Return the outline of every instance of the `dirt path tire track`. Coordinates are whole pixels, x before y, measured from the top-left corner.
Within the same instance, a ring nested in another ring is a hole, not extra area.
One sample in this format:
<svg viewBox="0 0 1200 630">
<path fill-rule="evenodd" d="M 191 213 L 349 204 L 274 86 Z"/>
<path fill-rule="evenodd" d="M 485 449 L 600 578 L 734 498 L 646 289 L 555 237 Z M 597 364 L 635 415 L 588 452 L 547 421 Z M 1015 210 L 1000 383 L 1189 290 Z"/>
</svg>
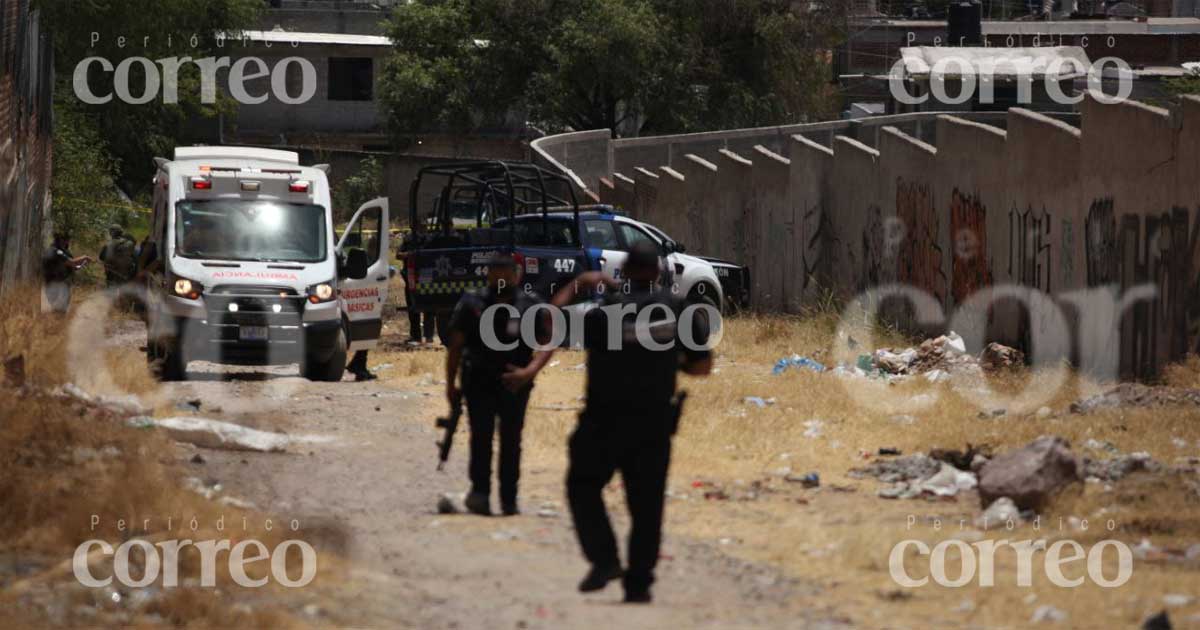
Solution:
<svg viewBox="0 0 1200 630">
<path fill-rule="evenodd" d="M 340 548 L 356 568 L 349 583 L 337 587 L 340 608 L 329 620 L 346 619 L 376 627 L 467 628 L 644 628 L 825 627 L 838 624 L 802 606 L 817 596 L 812 589 L 781 578 L 771 568 L 743 563 L 709 545 L 667 534 L 653 606 L 623 606 L 618 583 L 598 595 L 584 596 L 574 590 L 585 569 L 562 497 L 562 471 L 526 467 L 522 483 L 523 515 L 513 518 L 436 515 L 433 508 L 440 493 L 462 491 L 466 482 L 466 435 L 461 431 L 447 473 L 436 473 L 432 417 L 439 408 L 427 393 L 401 391 L 380 382 L 322 384 L 286 377 L 267 380 L 204 381 L 168 385 L 168 394 L 175 400 L 223 398 L 225 419 L 262 427 L 264 423 L 291 433 L 333 436 L 334 443 L 307 445 L 285 455 L 205 451 L 204 477 L 219 481 L 227 493 L 247 499 L 266 512 L 287 519 L 296 518 L 326 548 Z M 557 517 L 540 517 L 535 514 L 544 502 L 556 504 Z M 618 513 L 615 525 L 624 533 L 627 521 Z"/>
</svg>

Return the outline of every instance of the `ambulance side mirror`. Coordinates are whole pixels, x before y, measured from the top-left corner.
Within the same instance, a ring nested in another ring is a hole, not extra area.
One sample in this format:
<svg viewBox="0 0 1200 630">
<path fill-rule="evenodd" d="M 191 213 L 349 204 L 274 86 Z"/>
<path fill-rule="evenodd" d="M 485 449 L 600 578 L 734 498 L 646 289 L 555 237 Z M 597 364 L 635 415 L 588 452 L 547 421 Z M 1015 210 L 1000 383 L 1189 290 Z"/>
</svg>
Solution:
<svg viewBox="0 0 1200 630">
<path fill-rule="evenodd" d="M 363 279 L 367 276 L 371 261 L 368 258 L 367 252 L 363 249 L 359 248 L 351 248 L 346 253 L 344 261 L 341 266 L 340 275 L 344 278 L 359 280 Z"/>
</svg>

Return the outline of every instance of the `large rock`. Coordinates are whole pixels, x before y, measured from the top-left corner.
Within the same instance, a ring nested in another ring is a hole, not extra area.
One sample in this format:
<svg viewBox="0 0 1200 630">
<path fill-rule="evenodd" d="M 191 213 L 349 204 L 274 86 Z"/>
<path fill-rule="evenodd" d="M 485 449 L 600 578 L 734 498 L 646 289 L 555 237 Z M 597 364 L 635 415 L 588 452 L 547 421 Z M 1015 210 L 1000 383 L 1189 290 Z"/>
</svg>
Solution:
<svg viewBox="0 0 1200 630">
<path fill-rule="evenodd" d="M 1023 366 L 1025 362 L 1025 354 L 1017 349 L 993 342 L 986 346 L 980 355 L 980 364 L 983 369 L 991 371 L 1006 369 L 1011 369 Z"/>
<path fill-rule="evenodd" d="M 1065 486 L 1081 479 L 1082 466 L 1078 458 L 1071 452 L 1069 443 L 1065 439 L 1055 436 L 1042 436 L 1022 448 L 996 456 L 981 468 L 979 476 L 979 491 L 982 504 L 985 508 L 1001 497 L 1009 497 L 1019 509 L 1041 510 L 1052 496 Z"/>
</svg>

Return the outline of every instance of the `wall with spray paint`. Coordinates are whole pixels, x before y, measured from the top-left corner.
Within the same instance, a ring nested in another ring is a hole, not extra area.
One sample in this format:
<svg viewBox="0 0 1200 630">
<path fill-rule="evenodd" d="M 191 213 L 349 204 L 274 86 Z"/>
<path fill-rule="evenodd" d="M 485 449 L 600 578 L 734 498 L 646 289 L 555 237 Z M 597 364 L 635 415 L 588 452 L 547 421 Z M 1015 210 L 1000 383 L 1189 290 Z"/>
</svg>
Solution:
<svg viewBox="0 0 1200 630">
<path fill-rule="evenodd" d="M 719 256 L 752 265 L 753 301 L 764 310 L 795 312 L 826 288 L 847 297 L 892 283 L 914 288 L 938 303 L 975 349 L 991 339 L 1030 349 L 1035 363 L 1068 361 L 1102 377 L 1143 377 L 1155 374 L 1167 363 L 1200 351 L 1200 99 L 1190 97 L 1175 113 L 1134 102 L 1107 105 L 1090 99 L 1082 103 L 1078 126 L 1022 109 L 984 116 L 935 114 L 878 117 L 855 126 L 844 122 L 706 134 L 612 142 L 613 164 L 624 169 L 640 158 L 670 161 L 633 166 L 632 194 L 619 192 L 613 181 L 627 181 L 619 173 L 600 180 L 602 198 L 635 199 L 636 215 L 665 228 L 697 253 Z M 910 311 L 889 304 L 884 312 L 903 320 Z"/>
</svg>

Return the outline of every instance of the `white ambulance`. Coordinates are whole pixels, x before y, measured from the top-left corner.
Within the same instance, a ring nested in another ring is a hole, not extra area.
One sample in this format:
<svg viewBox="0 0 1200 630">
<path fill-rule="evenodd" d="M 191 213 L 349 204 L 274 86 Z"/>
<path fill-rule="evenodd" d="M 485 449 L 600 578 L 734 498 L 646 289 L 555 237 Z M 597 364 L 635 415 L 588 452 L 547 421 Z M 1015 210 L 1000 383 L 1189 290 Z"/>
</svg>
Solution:
<svg viewBox="0 0 1200 630">
<path fill-rule="evenodd" d="M 347 353 L 374 347 L 380 335 L 389 279 L 388 200 L 376 198 L 359 208 L 343 233 L 335 240 L 327 165 L 301 166 L 295 152 L 241 147 L 177 147 L 173 160 L 156 159 L 152 226 L 138 259 L 147 286 L 148 358 L 163 380 L 183 380 L 190 360 L 243 365 L 300 364 L 302 374 L 312 380 L 337 381 L 343 376 Z"/>
</svg>

